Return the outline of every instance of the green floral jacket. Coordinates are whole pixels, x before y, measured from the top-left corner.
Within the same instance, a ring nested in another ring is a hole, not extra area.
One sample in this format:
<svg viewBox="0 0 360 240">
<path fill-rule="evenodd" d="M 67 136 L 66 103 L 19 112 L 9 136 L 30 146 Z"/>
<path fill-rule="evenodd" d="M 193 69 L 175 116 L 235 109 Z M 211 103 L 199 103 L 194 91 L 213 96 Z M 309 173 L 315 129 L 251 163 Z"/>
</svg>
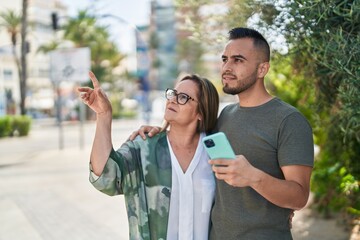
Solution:
<svg viewBox="0 0 360 240">
<path fill-rule="evenodd" d="M 95 178 L 90 173 L 90 181 L 96 189 L 111 196 L 120 194 L 124 194 L 129 222 L 130 239 L 166 239 L 171 190 L 171 160 L 165 131 L 145 141 L 139 137 L 132 141 L 127 141 L 116 151 L 112 150 L 103 172 L 99 178 Z"/>
</svg>

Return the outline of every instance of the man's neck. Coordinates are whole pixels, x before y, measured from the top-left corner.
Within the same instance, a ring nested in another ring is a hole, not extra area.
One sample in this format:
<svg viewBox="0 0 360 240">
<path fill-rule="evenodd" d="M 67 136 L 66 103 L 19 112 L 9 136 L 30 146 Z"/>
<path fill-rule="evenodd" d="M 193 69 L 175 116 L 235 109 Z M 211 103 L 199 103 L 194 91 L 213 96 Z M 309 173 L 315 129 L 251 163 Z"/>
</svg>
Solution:
<svg viewBox="0 0 360 240">
<path fill-rule="evenodd" d="M 265 92 L 265 95 L 264 93 L 260 94 L 257 94 L 249 95 L 245 93 L 242 93 L 238 94 L 239 105 L 242 107 L 254 107 L 262 105 L 268 102 L 273 99 L 273 95 L 272 97 L 269 93 Z"/>
</svg>

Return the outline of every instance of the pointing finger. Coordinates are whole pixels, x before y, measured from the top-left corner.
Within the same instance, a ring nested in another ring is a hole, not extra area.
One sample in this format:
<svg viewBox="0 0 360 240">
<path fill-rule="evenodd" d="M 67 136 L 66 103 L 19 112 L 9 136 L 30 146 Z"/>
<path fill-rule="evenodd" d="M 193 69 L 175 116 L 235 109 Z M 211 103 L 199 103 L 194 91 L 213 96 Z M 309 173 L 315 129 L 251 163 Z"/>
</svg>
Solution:
<svg viewBox="0 0 360 240">
<path fill-rule="evenodd" d="M 92 81 L 94 88 L 94 89 L 99 88 L 100 88 L 99 82 L 93 72 L 89 71 L 89 76 Z"/>
</svg>

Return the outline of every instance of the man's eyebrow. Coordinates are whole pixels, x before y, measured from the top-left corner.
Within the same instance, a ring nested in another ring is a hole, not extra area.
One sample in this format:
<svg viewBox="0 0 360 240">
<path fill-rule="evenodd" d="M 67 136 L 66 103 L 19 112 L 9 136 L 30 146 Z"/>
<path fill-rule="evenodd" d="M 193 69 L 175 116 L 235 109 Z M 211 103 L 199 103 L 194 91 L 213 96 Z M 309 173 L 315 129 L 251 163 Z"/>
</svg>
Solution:
<svg viewBox="0 0 360 240">
<path fill-rule="evenodd" d="M 243 56 L 244 55 L 239 54 L 237 55 L 233 55 L 229 57 L 232 58 L 234 59 L 235 58 L 240 58 L 246 60 L 248 59 Z M 223 54 L 221 58 L 223 58 L 221 59 L 228 58 L 228 56 L 224 55 Z"/>
<path fill-rule="evenodd" d="M 243 56 L 244 55 L 239 54 L 237 55 L 232 55 L 231 58 L 240 58 L 246 60 L 248 59 Z"/>
</svg>

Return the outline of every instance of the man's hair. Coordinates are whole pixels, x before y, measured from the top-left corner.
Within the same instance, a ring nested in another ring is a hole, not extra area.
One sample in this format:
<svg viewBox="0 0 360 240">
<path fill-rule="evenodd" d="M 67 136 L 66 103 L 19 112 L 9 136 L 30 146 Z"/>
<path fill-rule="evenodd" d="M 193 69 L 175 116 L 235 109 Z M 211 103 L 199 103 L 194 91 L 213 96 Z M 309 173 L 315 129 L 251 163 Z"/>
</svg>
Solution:
<svg viewBox="0 0 360 240">
<path fill-rule="evenodd" d="M 239 39 L 244 38 L 248 38 L 253 39 L 253 41 L 254 47 L 260 50 L 264 53 L 265 59 L 265 61 L 270 61 L 270 47 L 268 43 L 264 37 L 257 31 L 253 29 L 240 27 L 238 27 L 230 30 L 228 34 L 229 34 L 228 39 L 231 40 Z"/>
</svg>

